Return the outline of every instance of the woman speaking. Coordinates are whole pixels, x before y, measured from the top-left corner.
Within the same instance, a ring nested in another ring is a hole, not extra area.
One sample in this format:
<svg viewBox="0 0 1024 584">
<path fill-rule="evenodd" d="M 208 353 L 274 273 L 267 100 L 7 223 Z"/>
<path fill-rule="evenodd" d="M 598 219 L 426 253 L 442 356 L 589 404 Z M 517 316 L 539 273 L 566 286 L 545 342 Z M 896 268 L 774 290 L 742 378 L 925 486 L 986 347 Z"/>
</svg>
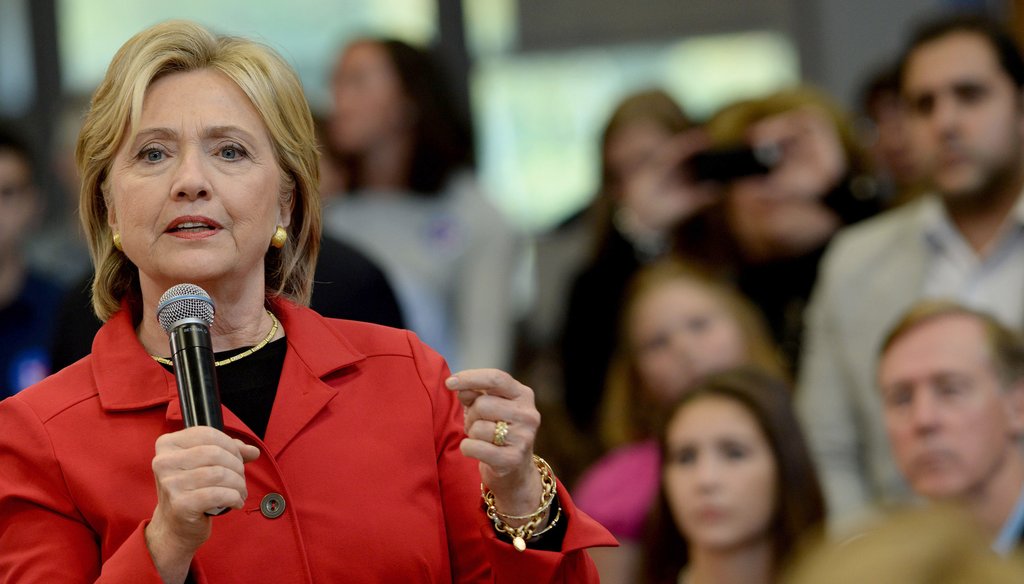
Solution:
<svg viewBox="0 0 1024 584">
<path fill-rule="evenodd" d="M 104 322 L 89 356 L 0 404 L 0 582 L 587 582 L 597 578 L 583 548 L 615 543 L 601 527 L 579 512 L 532 448 L 540 420 L 530 390 L 498 370 L 474 370 L 450 376 L 442 358 L 405 331 L 324 318 L 304 307 L 310 295 L 320 232 L 318 164 L 312 120 L 297 76 L 274 51 L 245 39 L 217 36 L 190 22 L 169 22 L 144 30 L 119 49 L 93 99 L 76 148 L 83 181 L 79 208 L 97 269 L 92 291 L 95 311 Z M 223 431 L 204 426 L 184 428 L 167 334 L 156 317 L 163 292 L 187 281 L 207 292 L 216 311 L 209 329 L 222 403 Z"/>
</svg>

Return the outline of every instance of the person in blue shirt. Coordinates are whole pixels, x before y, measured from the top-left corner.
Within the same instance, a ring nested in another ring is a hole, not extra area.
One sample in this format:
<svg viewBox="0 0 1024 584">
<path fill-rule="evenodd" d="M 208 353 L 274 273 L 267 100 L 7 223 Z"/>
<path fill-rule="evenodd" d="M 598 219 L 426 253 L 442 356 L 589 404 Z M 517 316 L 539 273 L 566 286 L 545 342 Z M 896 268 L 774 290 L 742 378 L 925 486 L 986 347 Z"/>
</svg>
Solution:
<svg viewBox="0 0 1024 584">
<path fill-rule="evenodd" d="M 12 132 L 0 127 L 0 348 L 0 400 L 42 379 L 51 372 L 48 347 L 51 339 L 54 318 L 61 293 L 58 286 L 30 269 L 23 254 L 24 245 L 35 227 L 43 209 L 42 195 L 33 178 L 33 160 L 27 144 Z"/>
</svg>

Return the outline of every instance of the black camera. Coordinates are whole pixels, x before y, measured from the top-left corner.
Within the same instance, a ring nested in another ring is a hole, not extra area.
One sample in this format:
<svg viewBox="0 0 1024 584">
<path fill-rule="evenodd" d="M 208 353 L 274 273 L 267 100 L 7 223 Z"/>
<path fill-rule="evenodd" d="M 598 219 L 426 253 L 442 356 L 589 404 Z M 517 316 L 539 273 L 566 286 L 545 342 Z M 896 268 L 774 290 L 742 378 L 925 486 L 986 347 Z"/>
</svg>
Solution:
<svg viewBox="0 0 1024 584">
<path fill-rule="evenodd" d="M 743 146 L 707 150 L 695 154 L 684 164 L 696 181 L 705 181 L 728 182 L 739 178 L 770 173 L 780 162 L 782 155 L 781 148 L 775 144 L 755 147 Z"/>
</svg>

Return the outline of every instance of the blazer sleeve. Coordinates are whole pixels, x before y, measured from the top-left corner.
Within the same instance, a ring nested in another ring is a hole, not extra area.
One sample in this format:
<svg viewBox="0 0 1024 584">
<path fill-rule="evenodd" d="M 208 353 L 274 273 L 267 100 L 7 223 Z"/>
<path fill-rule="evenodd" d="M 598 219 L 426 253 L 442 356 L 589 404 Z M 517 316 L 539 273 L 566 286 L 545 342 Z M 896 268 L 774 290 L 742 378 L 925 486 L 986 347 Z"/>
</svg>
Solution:
<svg viewBox="0 0 1024 584">
<path fill-rule="evenodd" d="M 813 293 L 805 315 L 806 327 L 796 401 L 797 411 L 822 480 L 832 525 L 845 519 L 850 520 L 869 506 L 870 498 L 864 455 L 865 449 L 860 438 L 862 431 L 855 399 L 855 385 L 842 354 L 847 342 L 838 330 L 841 302 L 838 296 L 839 286 L 833 273 L 840 258 L 833 249 L 824 257 L 822 274 Z"/>
<path fill-rule="evenodd" d="M 526 582 L 549 583 L 599 583 L 597 572 L 585 549 L 589 547 L 618 545 L 615 539 L 602 527 L 575 507 L 563 486 L 559 483 L 559 501 L 567 524 L 561 552 L 530 550 L 519 552 L 510 544 L 500 540 L 482 507 L 478 463 L 462 454 L 458 446 L 464 437 L 461 406 L 453 393 L 443 385 L 450 373 L 442 358 L 422 345 L 411 333 L 410 340 L 421 379 L 432 397 L 438 470 L 454 582 L 492 582 L 496 584 Z"/>
<path fill-rule="evenodd" d="M 0 402 L 0 584 L 122 582 L 162 584 L 161 580 L 152 562 L 144 537 L 145 522 L 104 562 L 101 558 L 99 538 L 79 511 L 66 485 L 61 468 L 44 425 L 29 405 L 15 396 Z"/>
</svg>

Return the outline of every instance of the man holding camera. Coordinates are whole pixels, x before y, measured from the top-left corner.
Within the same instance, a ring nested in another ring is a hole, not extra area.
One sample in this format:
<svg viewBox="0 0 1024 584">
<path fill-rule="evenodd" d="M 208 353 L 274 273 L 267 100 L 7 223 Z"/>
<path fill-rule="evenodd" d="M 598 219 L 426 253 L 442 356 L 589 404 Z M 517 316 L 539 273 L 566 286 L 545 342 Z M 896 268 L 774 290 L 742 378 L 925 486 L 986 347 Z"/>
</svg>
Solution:
<svg viewBox="0 0 1024 584">
<path fill-rule="evenodd" d="M 1024 205 L 1020 197 L 1024 181 L 1024 62 L 1009 35 L 990 22 L 979 19 L 953 18 L 930 23 L 916 34 L 903 56 L 900 80 L 913 150 L 932 188 L 932 193 L 839 234 L 826 254 L 807 314 L 807 335 L 801 361 L 798 407 L 822 474 L 831 514 L 841 522 L 853 519 L 872 505 L 903 501 L 909 493 L 890 453 L 881 400 L 876 389 L 875 360 L 883 336 L 903 311 L 923 297 L 946 297 L 992 313 L 1011 327 L 1024 323 Z"/>
</svg>

